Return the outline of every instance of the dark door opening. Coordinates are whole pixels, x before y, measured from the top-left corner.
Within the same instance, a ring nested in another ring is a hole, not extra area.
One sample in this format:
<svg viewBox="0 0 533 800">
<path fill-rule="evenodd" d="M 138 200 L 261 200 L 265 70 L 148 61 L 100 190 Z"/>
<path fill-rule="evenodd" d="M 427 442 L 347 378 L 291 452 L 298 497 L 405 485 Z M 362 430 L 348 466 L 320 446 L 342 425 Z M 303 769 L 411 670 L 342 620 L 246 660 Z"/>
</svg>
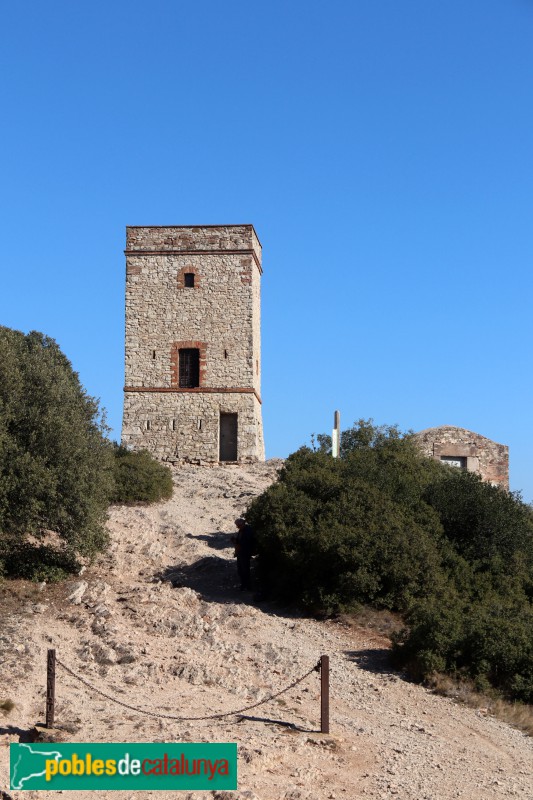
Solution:
<svg viewBox="0 0 533 800">
<path fill-rule="evenodd" d="M 183 348 L 179 350 L 179 388 L 194 388 L 199 387 L 199 349 L 189 348 Z"/>
<path fill-rule="evenodd" d="M 219 461 L 237 461 L 237 456 L 238 450 L 237 445 L 238 413 L 220 413 L 220 448 Z"/>
</svg>

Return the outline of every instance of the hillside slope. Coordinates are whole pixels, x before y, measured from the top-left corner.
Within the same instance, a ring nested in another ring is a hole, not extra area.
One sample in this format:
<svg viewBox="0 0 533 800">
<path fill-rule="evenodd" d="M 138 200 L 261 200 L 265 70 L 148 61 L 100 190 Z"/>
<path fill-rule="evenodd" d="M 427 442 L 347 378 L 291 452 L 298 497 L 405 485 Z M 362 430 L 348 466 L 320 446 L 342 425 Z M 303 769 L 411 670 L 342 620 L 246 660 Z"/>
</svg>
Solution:
<svg viewBox="0 0 533 800">
<path fill-rule="evenodd" d="M 4 592 L 4 611 L 0 637 L 0 697 L 9 696 L 17 707 L 0 721 L 0 789 L 8 790 L 8 742 L 24 740 L 32 726 L 44 717 L 46 650 L 54 646 L 59 660 L 93 686 L 125 704 L 172 716 L 195 717 L 240 709 L 268 697 L 310 670 L 323 652 L 331 657 L 331 736 L 319 735 L 319 676 L 314 672 L 290 691 L 241 715 L 214 720 L 180 722 L 141 714 L 96 693 L 58 666 L 56 723 L 66 741 L 237 741 L 239 745 L 239 792 L 181 794 L 199 800 L 209 797 L 269 800 L 320 800 L 324 798 L 425 800 L 531 798 L 533 794 L 533 740 L 502 723 L 409 683 L 386 667 L 386 642 L 367 630 L 355 631 L 334 622 L 321 622 L 284 613 L 271 604 L 254 605 L 250 594 L 239 594 L 230 536 L 234 530 L 233 519 L 275 478 L 277 463 L 246 467 L 186 468 L 174 471 L 176 491 L 171 501 L 146 508 L 113 507 L 110 512 L 111 550 L 78 579 L 60 587 L 35 587 L 21 606 L 13 608 Z M 14 799 L 55 798 L 55 792 L 9 792 Z M 132 800 L 136 795 L 121 791 L 98 794 L 111 800 Z M 153 792 L 161 800 L 176 794 Z"/>
</svg>

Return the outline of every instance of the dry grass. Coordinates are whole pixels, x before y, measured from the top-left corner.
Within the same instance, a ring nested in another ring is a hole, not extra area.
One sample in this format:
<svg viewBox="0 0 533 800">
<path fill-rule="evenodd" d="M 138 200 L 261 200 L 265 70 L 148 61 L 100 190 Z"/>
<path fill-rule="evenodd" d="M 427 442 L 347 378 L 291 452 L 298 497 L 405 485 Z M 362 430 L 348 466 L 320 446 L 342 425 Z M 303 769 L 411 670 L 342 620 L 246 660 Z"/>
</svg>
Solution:
<svg viewBox="0 0 533 800">
<path fill-rule="evenodd" d="M 492 716 L 523 731 L 528 735 L 533 737 L 533 705 L 516 702 L 509 702 L 502 699 L 493 697 L 477 692 L 469 682 L 464 680 L 458 681 L 449 676 L 439 673 L 435 673 L 425 683 L 437 694 L 451 698 L 472 708 L 476 709 L 481 713 L 488 716 Z"/>
<path fill-rule="evenodd" d="M 435 673 L 424 683 L 435 693 L 452 699 L 469 707 L 476 709 L 480 713 L 488 716 L 492 716 L 515 727 L 533 737 L 533 705 L 516 702 L 512 702 L 476 691 L 472 683 L 465 679 L 457 679 L 441 673 Z M 354 612 L 340 615 L 337 620 L 342 626 L 374 631 L 379 636 L 389 640 L 404 627 L 401 616 L 386 610 L 377 610 L 370 607 L 362 606 Z"/>
<path fill-rule="evenodd" d="M 387 610 L 378 610 L 368 606 L 362 606 L 350 613 L 340 614 L 337 620 L 340 624 L 348 628 L 354 628 L 370 630 L 383 637 L 390 639 L 394 634 L 399 632 L 405 626 L 400 615 Z"/>
</svg>

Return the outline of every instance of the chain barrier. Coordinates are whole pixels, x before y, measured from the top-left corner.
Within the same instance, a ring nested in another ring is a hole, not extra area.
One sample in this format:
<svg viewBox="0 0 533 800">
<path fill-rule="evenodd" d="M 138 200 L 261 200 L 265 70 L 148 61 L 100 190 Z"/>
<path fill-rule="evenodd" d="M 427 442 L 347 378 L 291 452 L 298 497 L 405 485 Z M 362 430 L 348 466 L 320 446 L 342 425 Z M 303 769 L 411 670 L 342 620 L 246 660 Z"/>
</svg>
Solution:
<svg viewBox="0 0 533 800">
<path fill-rule="evenodd" d="M 251 710 L 259 706 L 270 702 L 296 686 L 302 682 L 314 671 L 320 671 L 320 661 L 303 675 L 278 692 L 258 702 L 236 710 L 210 715 L 191 717 L 174 716 L 151 711 L 133 706 L 122 701 L 104 692 L 93 685 L 72 670 L 56 658 L 56 663 L 69 674 L 90 689 L 105 698 L 123 707 L 136 712 L 159 718 L 183 722 L 190 721 L 202 721 L 218 719 L 228 716 L 238 715 Z"/>
</svg>

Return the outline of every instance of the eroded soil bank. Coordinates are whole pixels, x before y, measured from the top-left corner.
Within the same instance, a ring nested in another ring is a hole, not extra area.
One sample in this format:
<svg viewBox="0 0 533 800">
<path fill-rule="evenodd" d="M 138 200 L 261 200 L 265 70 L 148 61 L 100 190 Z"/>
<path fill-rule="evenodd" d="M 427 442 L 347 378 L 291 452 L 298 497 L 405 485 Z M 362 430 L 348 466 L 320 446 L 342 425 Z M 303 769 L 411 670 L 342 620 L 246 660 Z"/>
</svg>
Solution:
<svg viewBox="0 0 533 800">
<path fill-rule="evenodd" d="M 250 499 L 275 479 L 277 462 L 247 467 L 185 468 L 174 471 L 176 490 L 171 501 L 147 508 L 112 507 L 110 514 L 111 550 L 76 580 L 59 587 L 28 587 L 25 599 L 14 605 L 5 594 L 0 633 L 0 697 L 12 698 L 16 708 L 0 718 L 0 789 L 8 791 L 9 742 L 25 741 L 36 722 L 44 720 L 46 649 L 55 646 L 60 661 L 124 707 L 97 693 L 58 667 L 56 722 L 63 740 L 77 742 L 237 741 L 239 748 L 239 792 L 180 793 L 179 797 L 262 800 L 321 800 L 325 798 L 427 800 L 533 798 L 533 740 L 503 723 L 434 695 L 387 668 L 386 641 L 371 632 L 294 616 L 270 604 L 254 604 L 252 595 L 238 591 L 231 539 L 234 518 L 242 513 Z M 312 668 L 321 654 L 329 654 L 331 666 L 331 736 L 320 736 L 319 678 L 315 672 L 289 692 L 240 715 L 213 720 L 179 722 L 138 713 L 125 706 L 139 707 L 161 715 L 196 717 L 244 708 L 272 695 Z M 56 792 L 8 792 L 15 800 L 49 800 Z M 97 795 L 110 800 L 137 800 L 139 793 L 116 791 Z M 177 793 L 143 792 L 163 800 Z M 87 798 L 88 792 L 63 792 L 63 796 Z"/>
</svg>

